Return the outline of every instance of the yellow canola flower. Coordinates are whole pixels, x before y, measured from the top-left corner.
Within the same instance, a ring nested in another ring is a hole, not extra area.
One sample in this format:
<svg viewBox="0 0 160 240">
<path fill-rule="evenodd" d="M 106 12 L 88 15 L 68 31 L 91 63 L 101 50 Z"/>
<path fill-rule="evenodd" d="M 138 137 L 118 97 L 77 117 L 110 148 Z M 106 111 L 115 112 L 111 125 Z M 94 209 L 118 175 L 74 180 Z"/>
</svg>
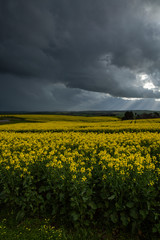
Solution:
<svg viewBox="0 0 160 240">
<path fill-rule="evenodd" d="M 27 123 L 0 125 L 0 166 L 8 170 L 11 168 L 22 177 L 25 173 L 30 174 L 34 165 L 38 163 L 45 167 L 58 172 L 62 179 L 65 179 L 65 174 L 70 173 L 72 179 L 80 179 L 84 182 L 88 179 L 93 177 L 95 171 L 102 173 L 103 179 L 107 179 L 110 174 L 117 173 L 127 178 L 131 173 L 135 172 L 140 175 L 146 172 L 155 174 L 158 178 L 160 175 L 158 160 L 160 156 L 159 152 L 160 144 L 158 128 L 160 131 L 159 120 L 153 120 L 149 122 L 142 120 L 132 124 L 128 121 L 121 121 L 111 119 L 107 121 L 105 117 L 100 120 L 95 117 L 91 123 L 88 119 L 82 118 L 80 122 L 71 117 L 66 121 L 67 117 L 62 121 L 58 121 L 48 116 L 48 119 L 53 119 L 48 122 Z M 42 132 L 30 132 L 34 130 Z M 136 132 L 126 132 L 133 130 Z M 107 131 L 113 131 L 109 134 Z M 57 130 L 61 132 L 53 132 Z M 122 132 L 116 132 L 117 131 L 124 131 Z M 81 176 L 85 173 L 85 176 Z"/>
<path fill-rule="evenodd" d="M 85 172 L 85 168 L 83 167 L 80 169 L 81 173 L 84 173 Z"/>
<path fill-rule="evenodd" d="M 82 178 L 82 182 L 85 182 L 87 179 L 84 175 Z"/>
</svg>

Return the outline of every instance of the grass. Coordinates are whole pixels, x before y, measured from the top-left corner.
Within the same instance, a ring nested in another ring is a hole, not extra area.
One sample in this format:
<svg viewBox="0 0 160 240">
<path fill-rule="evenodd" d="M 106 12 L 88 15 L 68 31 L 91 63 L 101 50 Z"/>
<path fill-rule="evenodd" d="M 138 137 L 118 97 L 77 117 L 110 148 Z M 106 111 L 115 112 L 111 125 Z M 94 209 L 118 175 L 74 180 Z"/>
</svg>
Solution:
<svg viewBox="0 0 160 240">
<path fill-rule="evenodd" d="M 7 240 L 159 240 L 160 238 L 150 238 L 152 237 L 147 238 L 147 236 L 142 236 L 140 232 L 138 235 L 132 235 L 128 233 L 126 229 L 115 228 L 110 226 L 109 225 L 107 229 L 100 225 L 98 228 L 93 227 L 85 228 L 84 227 L 80 228 L 74 228 L 70 225 L 68 228 L 64 225 L 55 223 L 54 218 L 50 219 L 51 218 L 40 218 L 36 216 L 35 218 L 26 218 L 20 221 L 17 221 L 14 211 L 8 211 L 5 209 L 1 208 L 0 215 L 0 239 Z"/>
<path fill-rule="evenodd" d="M 107 230 L 108 231 L 102 230 L 104 231 L 96 230 L 89 228 L 90 229 L 85 228 L 73 229 L 70 228 L 69 230 L 63 227 L 58 227 L 60 228 L 55 227 L 50 219 L 37 219 L 39 218 L 31 219 L 26 219 L 20 223 L 15 223 L 14 219 L 9 217 L 10 218 L 7 218 L 1 219 L 0 224 L 0 239 L 7 240 L 62 240 L 126 240 L 124 239 L 137 240 L 141 238 L 130 236 L 126 233 L 118 232 L 117 229 L 113 229 L 113 231 Z"/>
</svg>

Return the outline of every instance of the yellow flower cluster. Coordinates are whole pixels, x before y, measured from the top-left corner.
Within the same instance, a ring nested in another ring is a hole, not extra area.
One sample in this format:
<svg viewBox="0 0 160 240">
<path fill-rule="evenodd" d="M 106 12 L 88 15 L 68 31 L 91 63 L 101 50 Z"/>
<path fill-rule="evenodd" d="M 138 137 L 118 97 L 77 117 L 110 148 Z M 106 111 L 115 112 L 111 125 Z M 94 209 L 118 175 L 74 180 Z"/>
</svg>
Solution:
<svg viewBox="0 0 160 240">
<path fill-rule="evenodd" d="M 96 132 L 100 132 L 111 133 L 127 131 L 128 132 L 144 132 L 148 131 L 153 132 L 158 132 L 160 129 L 160 119 L 151 119 L 135 120 L 131 120 L 123 121 L 115 117 L 85 117 L 73 116 L 53 115 L 16 115 L 16 117 L 24 118 L 25 120 L 31 122 L 24 122 L 8 124 L 0 124 L 0 131 L 6 131 L 31 132 L 29 131 L 36 132 L 51 131 L 56 132 L 65 131 Z"/>
<path fill-rule="evenodd" d="M 129 177 L 132 172 L 135 172 L 140 175 L 147 172 L 151 172 L 156 174 L 156 176 L 160 176 L 160 170 L 158 162 L 160 155 L 159 149 L 160 147 L 159 133 L 146 132 L 130 133 L 126 132 L 109 134 L 103 133 L 90 132 L 86 133 L 82 132 L 50 132 L 34 133 L 0 132 L 0 165 L 4 167 L 8 171 L 13 174 L 16 171 L 20 171 L 20 176 L 22 177 L 26 174 L 30 174 L 30 172 L 35 163 L 39 163 L 48 168 L 58 171 L 62 179 L 65 179 L 66 173 L 70 175 L 72 180 L 75 181 L 75 180 L 84 182 L 92 178 L 95 173 L 100 174 L 104 181 L 109 175 L 118 174 L 124 177 L 124 178 Z M 153 182 L 149 183 L 153 185 Z"/>
<path fill-rule="evenodd" d="M 160 119 L 146 120 L 122 121 L 117 118 L 95 117 L 51 116 L 28 115 L 24 116 L 19 117 L 31 122 L 0 124 L 0 172 L 1 202 L 21 211 L 16 215 L 19 217 L 25 213 L 33 212 L 33 214 L 50 214 L 61 221 L 66 219 L 70 219 L 77 223 L 85 222 L 85 218 L 95 222 L 98 211 L 102 216 L 102 225 L 110 217 L 112 222 L 118 224 L 121 220 L 124 226 L 130 225 L 139 219 L 144 225 L 150 218 L 155 220 L 157 227 L 157 210 L 159 206 L 159 201 L 158 197 L 160 174 Z M 59 238 L 61 233 L 45 226 L 41 229 L 47 234 L 54 232 Z M 5 233 L 5 230 L 0 227 L 0 232 Z"/>
</svg>

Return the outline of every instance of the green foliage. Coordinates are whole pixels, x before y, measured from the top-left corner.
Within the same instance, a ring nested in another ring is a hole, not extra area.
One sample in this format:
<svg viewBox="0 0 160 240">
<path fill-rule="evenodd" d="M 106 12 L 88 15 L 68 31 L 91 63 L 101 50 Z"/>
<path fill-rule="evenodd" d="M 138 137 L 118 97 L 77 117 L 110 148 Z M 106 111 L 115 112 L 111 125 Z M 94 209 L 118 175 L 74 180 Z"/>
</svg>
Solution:
<svg viewBox="0 0 160 240">
<path fill-rule="evenodd" d="M 111 227 L 115 227 L 122 226 L 135 233 L 140 229 L 145 232 L 146 228 L 149 235 L 160 233 L 160 218 L 159 207 L 160 209 L 159 197 L 156 186 L 149 186 L 143 181 L 138 184 L 133 185 L 133 179 L 122 180 L 120 177 L 113 176 L 105 180 L 100 178 L 98 182 L 96 178 L 85 182 L 71 182 L 69 174 L 64 180 L 54 171 L 44 166 L 41 168 L 35 165 L 30 175 L 26 175 L 21 179 L 19 175 L 15 174 L 13 185 L 9 174 L 2 177 L 0 182 L 5 185 L 0 195 L 1 203 L 5 206 L 16 210 L 17 214 L 16 219 L 19 223 L 27 216 L 48 216 L 46 215 L 53 217 L 57 223 L 69 226 L 70 227 L 74 225 L 75 228 L 83 228 L 89 226 L 91 227 L 110 224 Z"/>
</svg>

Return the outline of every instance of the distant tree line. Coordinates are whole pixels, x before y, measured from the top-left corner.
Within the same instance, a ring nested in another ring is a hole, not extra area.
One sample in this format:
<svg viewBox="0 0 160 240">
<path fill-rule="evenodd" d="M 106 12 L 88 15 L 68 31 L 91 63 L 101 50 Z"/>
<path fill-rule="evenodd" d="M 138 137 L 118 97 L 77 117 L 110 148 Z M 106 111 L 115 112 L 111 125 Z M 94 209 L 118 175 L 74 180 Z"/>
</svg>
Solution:
<svg viewBox="0 0 160 240">
<path fill-rule="evenodd" d="M 160 118 L 160 114 L 157 112 L 149 113 L 145 113 L 139 114 L 135 113 L 135 114 L 131 111 L 126 111 L 122 119 L 123 120 L 127 120 L 142 119 L 147 119 L 156 118 Z"/>
</svg>

